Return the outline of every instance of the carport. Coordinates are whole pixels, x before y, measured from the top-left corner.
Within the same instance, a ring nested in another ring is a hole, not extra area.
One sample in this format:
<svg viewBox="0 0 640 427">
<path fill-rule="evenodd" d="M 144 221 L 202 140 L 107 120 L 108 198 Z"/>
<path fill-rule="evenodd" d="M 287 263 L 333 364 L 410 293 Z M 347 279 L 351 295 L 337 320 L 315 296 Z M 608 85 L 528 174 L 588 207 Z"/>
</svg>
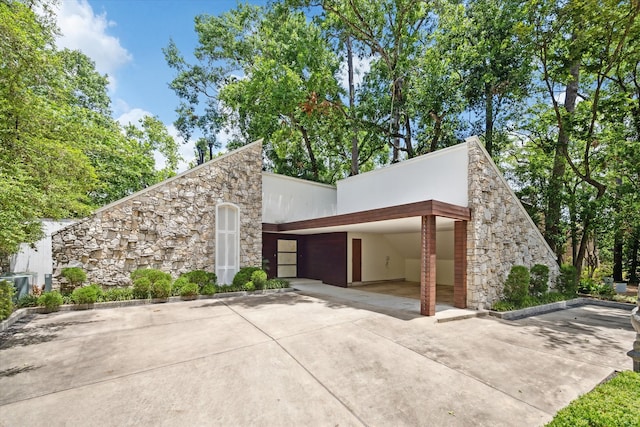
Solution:
<svg viewBox="0 0 640 427">
<path fill-rule="evenodd" d="M 263 223 L 263 257 L 269 262 L 271 275 L 317 279 L 329 284 L 346 287 L 348 283 L 359 282 L 357 261 L 358 239 L 349 237 L 363 233 L 419 235 L 419 257 L 420 311 L 422 315 L 433 316 L 436 311 L 437 253 L 436 246 L 438 230 L 453 229 L 453 305 L 457 308 L 467 308 L 467 223 L 470 219 L 470 208 L 434 200 L 427 200 L 406 204 L 277 224 Z"/>
</svg>

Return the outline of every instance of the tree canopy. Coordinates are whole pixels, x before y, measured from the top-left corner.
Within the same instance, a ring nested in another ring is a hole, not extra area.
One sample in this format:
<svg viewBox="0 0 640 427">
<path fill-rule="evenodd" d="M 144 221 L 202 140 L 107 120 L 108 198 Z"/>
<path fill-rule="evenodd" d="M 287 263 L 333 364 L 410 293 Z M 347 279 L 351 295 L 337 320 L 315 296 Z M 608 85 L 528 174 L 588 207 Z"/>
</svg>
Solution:
<svg viewBox="0 0 640 427">
<path fill-rule="evenodd" d="M 131 126 L 123 128 L 111 116 L 110 101 L 107 90 L 108 77 L 98 73 L 93 62 L 82 52 L 56 49 L 54 18 L 46 2 L 0 1 L 0 260 L 18 250 L 20 243 L 33 242 L 41 236 L 40 218 L 71 218 L 84 216 L 100 205 L 111 202 L 156 182 L 174 173 L 177 160 L 177 146 L 157 118 L 145 117 L 138 128 Z M 156 150 L 162 152 L 168 160 L 165 169 L 156 172 L 153 155 Z"/>
</svg>

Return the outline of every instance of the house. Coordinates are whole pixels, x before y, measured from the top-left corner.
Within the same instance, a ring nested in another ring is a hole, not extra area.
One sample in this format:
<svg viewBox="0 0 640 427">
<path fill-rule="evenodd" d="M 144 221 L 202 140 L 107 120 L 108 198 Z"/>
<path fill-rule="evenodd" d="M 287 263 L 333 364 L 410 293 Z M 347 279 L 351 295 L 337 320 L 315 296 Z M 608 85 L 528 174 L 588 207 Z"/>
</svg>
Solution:
<svg viewBox="0 0 640 427">
<path fill-rule="evenodd" d="M 219 283 L 229 283 L 239 267 L 260 265 L 266 260 L 270 276 L 312 278 L 338 287 L 375 281 L 402 280 L 421 282 L 421 314 L 434 315 L 437 295 L 437 285 L 453 287 L 454 307 L 487 308 L 500 297 L 504 281 L 511 267 L 518 264 L 529 266 L 539 263 L 549 265 L 553 279 L 559 274 L 555 256 L 477 138 L 473 137 L 462 144 L 339 181 L 334 187 L 262 171 L 262 146 L 260 141 L 248 145 L 102 208 L 88 218 L 53 234 L 54 278 L 65 266 L 82 266 L 92 281 L 108 285 L 128 285 L 130 272 L 138 268 L 154 267 L 176 274 L 195 269 L 215 270 Z"/>
</svg>

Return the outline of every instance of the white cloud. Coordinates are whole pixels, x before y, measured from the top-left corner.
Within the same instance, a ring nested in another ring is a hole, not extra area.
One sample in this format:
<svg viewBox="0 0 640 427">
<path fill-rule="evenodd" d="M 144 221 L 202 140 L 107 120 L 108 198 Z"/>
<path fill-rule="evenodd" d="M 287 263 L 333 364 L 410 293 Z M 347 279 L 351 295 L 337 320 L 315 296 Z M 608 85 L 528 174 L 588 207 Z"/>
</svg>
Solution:
<svg viewBox="0 0 640 427">
<path fill-rule="evenodd" d="M 138 108 L 129 109 L 118 117 L 116 120 L 123 126 L 130 124 L 137 126 L 139 125 L 139 120 L 146 116 L 153 116 L 153 114 L 145 110 Z"/>
<path fill-rule="evenodd" d="M 372 56 L 361 58 L 354 56 L 353 60 L 354 76 L 354 86 L 357 88 L 362 82 L 364 76 L 371 68 L 371 64 L 376 57 Z M 346 60 L 341 63 L 338 76 L 339 82 L 343 88 L 348 89 L 348 65 Z"/>
<path fill-rule="evenodd" d="M 116 83 L 115 74 L 118 69 L 131 61 L 133 57 L 120 43 L 119 39 L 107 33 L 108 29 L 116 25 L 113 21 L 108 21 L 106 13 L 96 15 L 87 0 L 65 0 L 61 2 L 57 17 L 57 22 L 62 34 L 57 40 L 58 47 L 79 50 L 91 58 L 96 63 L 96 68 L 100 73 L 109 75 L 111 91 L 115 91 Z"/>
</svg>

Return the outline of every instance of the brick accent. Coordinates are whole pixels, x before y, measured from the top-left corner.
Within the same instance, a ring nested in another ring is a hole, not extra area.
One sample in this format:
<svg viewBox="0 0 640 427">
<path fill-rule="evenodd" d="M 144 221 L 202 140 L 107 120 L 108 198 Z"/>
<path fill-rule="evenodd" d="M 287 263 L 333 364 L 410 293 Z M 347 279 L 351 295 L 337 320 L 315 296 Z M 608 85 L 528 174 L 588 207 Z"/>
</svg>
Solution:
<svg viewBox="0 0 640 427">
<path fill-rule="evenodd" d="M 433 214 L 426 216 L 422 216 L 421 237 L 421 315 L 432 316 L 436 314 L 436 218 Z"/>
<path fill-rule="evenodd" d="M 459 308 L 467 308 L 467 221 L 456 221 L 454 224 L 454 307 Z"/>
</svg>

